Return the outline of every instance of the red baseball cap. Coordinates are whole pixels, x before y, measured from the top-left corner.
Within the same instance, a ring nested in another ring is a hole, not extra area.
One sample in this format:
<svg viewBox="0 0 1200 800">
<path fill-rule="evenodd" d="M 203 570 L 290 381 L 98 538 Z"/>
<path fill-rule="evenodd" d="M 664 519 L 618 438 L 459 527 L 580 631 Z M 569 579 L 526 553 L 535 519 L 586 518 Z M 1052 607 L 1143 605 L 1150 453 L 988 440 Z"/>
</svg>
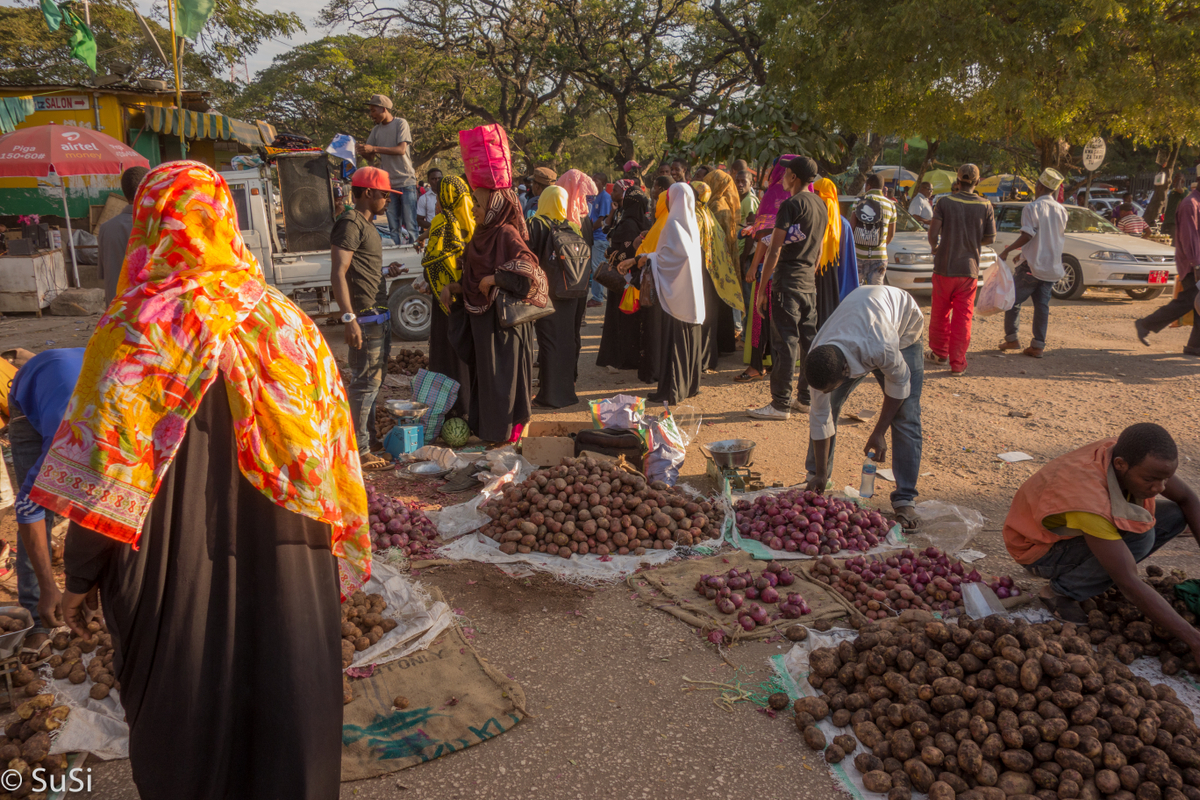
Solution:
<svg viewBox="0 0 1200 800">
<path fill-rule="evenodd" d="M 391 187 L 389 176 L 385 170 L 374 167 L 360 167 L 353 173 L 351 182 L 353 187 L 367 188 L 399 193 Z"/>
</svg>

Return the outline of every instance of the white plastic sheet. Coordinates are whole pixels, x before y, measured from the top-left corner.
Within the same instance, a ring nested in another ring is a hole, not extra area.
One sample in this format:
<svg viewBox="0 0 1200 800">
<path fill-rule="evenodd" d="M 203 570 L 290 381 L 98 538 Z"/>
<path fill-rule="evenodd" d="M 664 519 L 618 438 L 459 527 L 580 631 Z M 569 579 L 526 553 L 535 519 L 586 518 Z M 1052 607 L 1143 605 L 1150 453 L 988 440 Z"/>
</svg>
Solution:
<svg viewBox="0 0 1200 800">
<path fill-rule="evenodd" d="M 442 632 L 454 623 L 454 615 L 444 602 L 431 602 L 429 595 L 420 584 L 385 564 L 375 563 L 371 580 L 362 589 L 368 594 L 379 593 L 388 601 L 387 614 L 397 621 L 397 627 L 381 638 L 377 644 L 357 654 L 351 668 L 387 663 L 424 649 Z M 128 729 L 117 691 L 101 701 L 90 697 L 91 681 L 76 685 L 66 680 L 53 680 L 50 667 L 44 666 L 40 672 L 47 681 L 58 702 L 72 707 L 67 721 L 52 741 L 51 753 L 89 752 L 104 760 L 128 757 Z M 83 659 L 86 664 L 94 654 L 86 654 Z"/>
<path fill-rule="evenodd" d="M 520 574 L 521 569 L 547 573 L 562 581 L 589 585 L 623 580 L 645 565 L 662 564 L 682 554 L 679 549 L 665 550 L 647 550 L 644 556 L 623 556 L 573 555 L 568 559 L 544 553 L 515 554 L 509 555 L 502 553 L 498 542 L 478 532 L 460 537 L 434 552 L 437 557 L 497 564 L 508 571 Z"/>
</svg>

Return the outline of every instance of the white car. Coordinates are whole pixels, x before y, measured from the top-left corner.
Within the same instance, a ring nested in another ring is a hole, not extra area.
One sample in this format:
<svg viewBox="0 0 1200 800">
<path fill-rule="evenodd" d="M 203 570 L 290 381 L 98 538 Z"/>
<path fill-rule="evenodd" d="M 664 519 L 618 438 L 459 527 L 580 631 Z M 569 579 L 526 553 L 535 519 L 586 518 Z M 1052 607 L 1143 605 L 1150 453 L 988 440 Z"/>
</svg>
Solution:
<svg viewBox="0 0 1200 800">
<path fill-rule="evenodd" d="M 888 263 L 885 278 L 886 284 L 914 293 L 932 293 L 933 255 L 927 239 L 927 230 L 901 206 L 897 204 L 896 232 L 888 248 Z M 988 273 L 998 260 L 995 249 L 986 245 L 981 248 L 979 287 Z M 849 218 L 852 210 L 860 198 L 841 196 L 838 201 L 844 217 Z"/>
<path fill-rule="evenodd" d="M 1118 228 L 1093 211 L 1075 206 L 1064 206 L 1068 215 L 1063 257 L 1064 275 L 1053 287 L 1052 296 L 1061 300 L 1076 300 L 1089 288 L 1124 290 L 1132 299 L 1149 300 L 1157 298 L 1173 283 L 1176 272 L 1174 249 L 1157 242 L 1121 233 Z M 1022 208 L 1028 203 L 1000 203 L 996 209 L 997 230 L 996 247 L 1002 250 L 1019 237 Z"/>
<path fill-rule="evenodd" d="M 1092 196 L 1091 201 L 1091 207 L 1103 216 L 1107 217 L 1111 217 L 1115 209 L 1123 203 L 1122 198 L 1113 196 L 1104 196 L 1100 197 Z M 1145 207 L 1138 203 L 1132 203 L 1138 216 L 1143 216 L 1145 212 Z"/>
</svg>

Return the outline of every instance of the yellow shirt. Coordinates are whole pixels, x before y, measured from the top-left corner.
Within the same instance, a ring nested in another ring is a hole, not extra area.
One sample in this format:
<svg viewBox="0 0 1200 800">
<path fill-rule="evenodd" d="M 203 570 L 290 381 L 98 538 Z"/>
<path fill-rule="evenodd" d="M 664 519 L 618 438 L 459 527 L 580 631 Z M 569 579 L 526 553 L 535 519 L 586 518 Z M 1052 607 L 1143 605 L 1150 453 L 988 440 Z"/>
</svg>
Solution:
<svg viewBox="0 0 1200 800">
<path fill-rule="evenodd" d="M 1043 521 L 1043 525 L 1049 530 L 1053 531 L 1064 526 L 1104 540 L 1118 540 L 1122 538 L 1115 525 L 1104 517 L 1096 514 L 1085 512 L 1065 512 L 1067 513 L 1048 516 Z"/>
</svg>

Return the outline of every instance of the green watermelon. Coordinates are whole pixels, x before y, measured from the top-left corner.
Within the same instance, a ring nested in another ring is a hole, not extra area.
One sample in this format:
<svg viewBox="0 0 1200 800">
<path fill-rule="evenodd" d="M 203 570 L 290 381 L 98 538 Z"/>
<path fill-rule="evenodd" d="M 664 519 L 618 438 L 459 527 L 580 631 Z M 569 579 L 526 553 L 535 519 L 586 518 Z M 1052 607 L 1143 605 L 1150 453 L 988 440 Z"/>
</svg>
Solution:
<svg viewBox="0 0 1200 800">
<path fill-rule="evenodd" d="M 471 434 L 468 424 L 461 418 L 451 418 L 446 420 L 442 428 L 441 435 L 444 440 L 450 447 L 455 448 L 464 446 L 467 442 Z"/>
</svg>

